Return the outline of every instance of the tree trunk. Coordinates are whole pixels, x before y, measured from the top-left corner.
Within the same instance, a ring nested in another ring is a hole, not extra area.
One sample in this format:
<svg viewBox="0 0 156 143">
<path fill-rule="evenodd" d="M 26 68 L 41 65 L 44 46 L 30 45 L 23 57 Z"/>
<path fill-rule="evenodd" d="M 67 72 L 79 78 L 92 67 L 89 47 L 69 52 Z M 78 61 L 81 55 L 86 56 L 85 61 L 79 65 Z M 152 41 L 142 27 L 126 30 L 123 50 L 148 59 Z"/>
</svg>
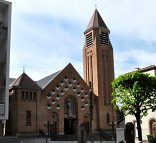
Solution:
<svg viewBox="0 0 156 143">
<path fill-rule="evenodd" d="M 141 119 L 140 114 L 136 114 L 137 127 L 138 133 L 138 137 L 139 141 L 142 141 L 142 134 L 141 123 Z"/>
</svg>

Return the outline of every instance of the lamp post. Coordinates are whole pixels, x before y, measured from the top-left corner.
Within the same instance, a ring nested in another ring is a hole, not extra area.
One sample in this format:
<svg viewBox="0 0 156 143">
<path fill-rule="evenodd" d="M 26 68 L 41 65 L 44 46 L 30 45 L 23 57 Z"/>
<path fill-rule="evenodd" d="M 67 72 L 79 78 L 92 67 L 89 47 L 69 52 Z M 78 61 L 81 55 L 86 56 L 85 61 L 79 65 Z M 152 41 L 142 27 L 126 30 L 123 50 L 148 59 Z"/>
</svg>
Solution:
<svg viewBox="0 0 156 143">
<path fill-rule="evenodd" d="M 92 91 L 92 85 L 90 80 L 89 83 L 89 92 L 90 106 L 90 133 L 91 143 L 93 143 L 93 132 L 92 128 L 93 114 L 93 105 L 92 94 L 93 96 Z"/>
<path fill-rule="evenodd" d="M 111 126 L 112 126 L 112 130 L 113 138 L 112 139 L 116 140 L 115 132 L 115 128 L 116 122 L 112 121 Z"/>
</svg>

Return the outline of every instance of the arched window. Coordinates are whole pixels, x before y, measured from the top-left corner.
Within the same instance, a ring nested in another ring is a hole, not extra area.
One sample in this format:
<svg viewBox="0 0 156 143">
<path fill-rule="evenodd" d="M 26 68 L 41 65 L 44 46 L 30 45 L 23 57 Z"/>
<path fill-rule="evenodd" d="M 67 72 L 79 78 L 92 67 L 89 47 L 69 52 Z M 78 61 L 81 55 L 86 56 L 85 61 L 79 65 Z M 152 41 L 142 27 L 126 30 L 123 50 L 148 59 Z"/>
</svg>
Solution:
<svg viewBox="0 0 156 143">
<path fill-rule="evenodd" d="M 149 120 L 149 133 L 152 134 L 154 133 L 153 127 L 153 123 L 156 122 L 156 119 L 152 118 Z M 155 130 L 155 132 L 156 132 L 156 131 Z"/>
<path fill-rule="evenodd" d="M 75 97 L 67 97 L 64 102 L 64 107 L 65 115 L 68 117 L 72 117 L 76 115 L 76 101 L 74 100 L 77 100 L 73 98 Z"/>
</svg>

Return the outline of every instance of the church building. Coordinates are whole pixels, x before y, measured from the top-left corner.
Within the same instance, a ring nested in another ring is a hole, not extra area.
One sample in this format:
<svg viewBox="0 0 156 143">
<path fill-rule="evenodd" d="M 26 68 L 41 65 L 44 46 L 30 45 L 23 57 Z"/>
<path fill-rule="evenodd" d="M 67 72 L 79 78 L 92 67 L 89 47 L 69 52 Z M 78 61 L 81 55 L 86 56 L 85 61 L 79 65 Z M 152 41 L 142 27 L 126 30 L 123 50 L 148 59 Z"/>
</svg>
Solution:
<svg viewBox="0 0 156 143">
<path fill-rule="evenodd" d="M 36 135 L 40 134 L 44 134 L 71 135 L 78 135 L 78 129 L 84 122 L 88 132 L 90 127 L 90 121 L 92 121 L 92 127 L 94 132 L 101 130 L 112 130 L 112 123 L 116 122 L 117 118 L 116 114 L 111 103 L 112 98 L 111 93 L 112 93 L 111 84 L 114 78 L 114 70 L 113 49 L 109 37 L 110 31 L 107 27 L 105 23 L 96 8 L 87 27 L 84 33 L 83 63 L 84 74 L 84 78 L 81 77 L 74 67 L 70 63 L 65 67 L 61 70 L 54 73 L 38 81 L 34 81 L 24 72 L 16 79 L 10 79 L 9 94 L 10 103 L 9 104 L 9 118 L 7 128 L 7 133 L 13 135 L 19 135 L 32 134 Z M 90 110 L 93 104 L 93 120 L 90 120 L 92 116 Z M 91 94 L 91 91 L 93 91 L 92 98 L 90 98 Z"/>
</svg>

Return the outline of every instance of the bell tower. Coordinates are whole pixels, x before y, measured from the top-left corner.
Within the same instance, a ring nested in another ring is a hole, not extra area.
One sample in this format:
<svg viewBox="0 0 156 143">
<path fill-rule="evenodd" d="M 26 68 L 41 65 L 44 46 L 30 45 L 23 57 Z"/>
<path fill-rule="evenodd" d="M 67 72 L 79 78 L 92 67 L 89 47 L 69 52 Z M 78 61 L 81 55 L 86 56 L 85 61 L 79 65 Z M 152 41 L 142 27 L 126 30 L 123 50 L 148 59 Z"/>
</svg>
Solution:
<svg viewBox="0 0 156 143">
<path fill-rule="evenodd" d="M 95 9 L 95 10 L 88 25 L 86 30 L 84 33 L 85 39 L 85 43 L 83 51 L 83 55 L 84 73 L 84 79 L 88 85 L 89 81 L 91 81 L 94 94 L 96 95 L 98 99 L 97 104 L 97 128 L 102 129 L 108 129 L 112 126 L 110 126 L 114 120 L 115 117 L 111 102 L 112 98 L 111 93 L 112 93 L 111 84 L 114 78 L 114 65 L 113 54 L 113 50 L 109 37 L 110 32 L 99 13 L 97 9 Z"/>
</svg>

